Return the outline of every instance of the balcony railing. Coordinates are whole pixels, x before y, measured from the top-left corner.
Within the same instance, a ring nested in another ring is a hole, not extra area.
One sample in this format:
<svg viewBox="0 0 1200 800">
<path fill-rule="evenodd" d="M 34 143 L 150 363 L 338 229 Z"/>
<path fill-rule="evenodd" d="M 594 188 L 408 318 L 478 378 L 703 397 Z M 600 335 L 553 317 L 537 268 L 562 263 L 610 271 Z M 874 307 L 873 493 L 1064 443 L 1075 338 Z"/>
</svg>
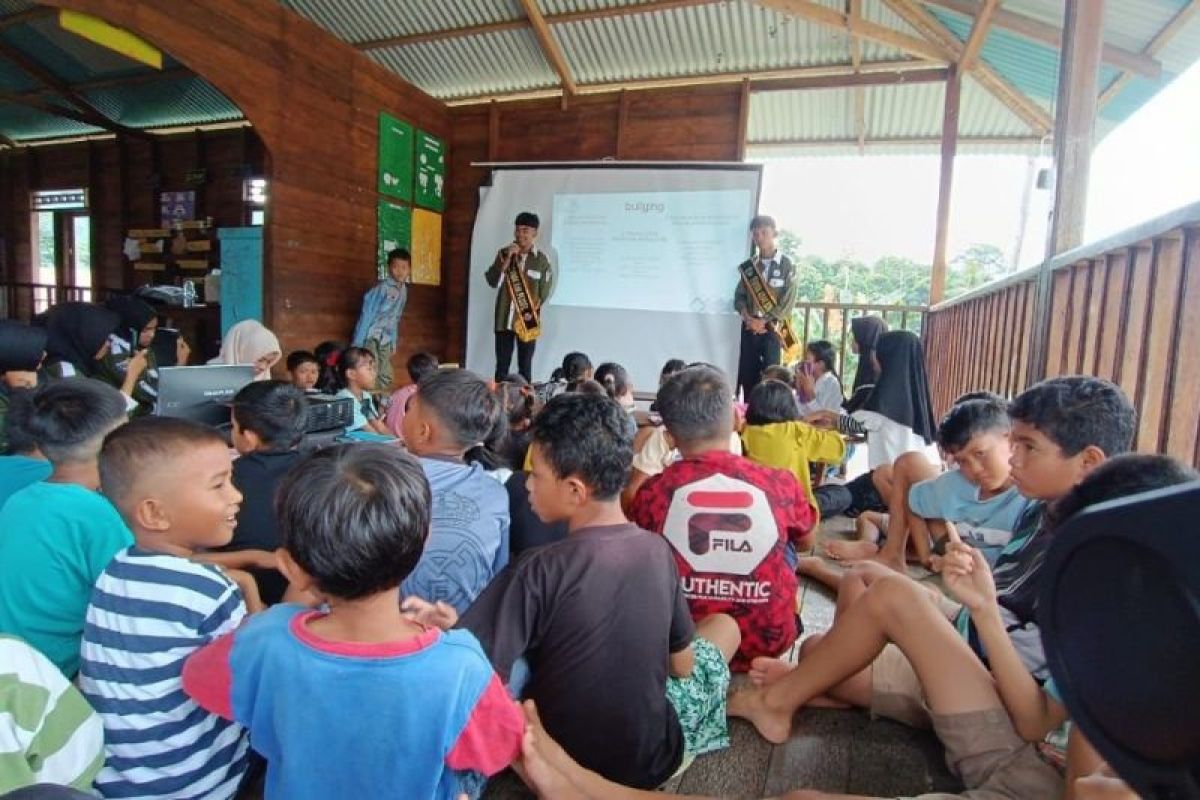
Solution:
<svg viewBox="0 0 1200 800">
<path fill-rule="evenodd" d="M 842 377 L 845 388 L 849 390 L 848 378 L 852 377 L 857 366 L 857 355 L 851 351 L 851 319 L 862 316 L 878 316 L 883 318 L 892 330 L 905 329 L 920 335 L 927 307 L 923 306 L 913 306 L 864 303 L 809 303 L 798 301 L 793 314 L 794 330 L 802 342 L 817 340 L 829 340 L 837 349 L 837 374 Z"/>
<path fill-rule="evenodd" d="M 0 301 L 3 305 L 0 309 L 0 317 L 28 321 L 35 315 L 41 313 L 51 306 L 62 302 L 81 301 L 86 302 L 101 301 L 118 290 L 90 287 L 70 286 L 36 283 L 11 282 L 0 284 Z"/>
</svg>

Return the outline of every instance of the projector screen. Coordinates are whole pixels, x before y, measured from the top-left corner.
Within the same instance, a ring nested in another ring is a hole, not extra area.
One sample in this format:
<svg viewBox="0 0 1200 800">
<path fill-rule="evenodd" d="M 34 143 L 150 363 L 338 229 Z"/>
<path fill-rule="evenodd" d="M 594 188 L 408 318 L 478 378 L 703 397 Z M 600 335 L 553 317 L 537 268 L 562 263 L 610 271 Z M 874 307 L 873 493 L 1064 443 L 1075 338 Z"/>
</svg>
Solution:
<svg viewBox="0 0 1200 800">
<path fill-rule="evenodd" d="M 636 390 L 655 390 L 662 363 L 671 358 L 714 363 L 734 379 L 738 355 L 740 323 L 731 305 L 738 280 L 736 267 L 749 253 L 749 223 L 757 207 L 761 173 L 757 165 L 658 167 L 580 166 L 495 168 L 492 186 L 483 188 L 472 240 L 468 309 L 467 368 L 489 377 L 495 372 L 494 305 L 499 288 L 488 287 L 484 276 L 499 249 L 513 242 L 514 218 L 520 211 L 533 211 L 542 220 L 536 245 L 548 255 L 557 272 L 554 290 L 542 311 L 542 328 L 533 363 L 534 382 L 546 380 L 570 350 L 586 352 L 595 364 L 613 360 L 628 368 Z M 515 354 L 509 371 L 517 371 Z"/>
</svg>

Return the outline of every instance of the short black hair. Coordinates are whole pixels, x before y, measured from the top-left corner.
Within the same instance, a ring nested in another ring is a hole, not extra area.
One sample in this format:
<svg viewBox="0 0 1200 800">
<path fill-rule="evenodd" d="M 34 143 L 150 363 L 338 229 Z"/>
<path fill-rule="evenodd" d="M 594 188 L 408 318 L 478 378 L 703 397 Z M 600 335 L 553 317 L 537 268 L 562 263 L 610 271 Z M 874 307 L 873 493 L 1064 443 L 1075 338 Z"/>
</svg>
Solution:
<svg viewBox="0 0 1200 800">
<path fill-rule="evenodd" d="M 289 382 L 276 380 L 250 382 L 235 394 L 232 405 L 232 414 L 240 428 L 254 432 L 269 449 L 284 450 L 295 447 L 302 439 L 308 419 L 308 405 L 303 392 Z"/>
<path fill-rule="evenodd" d="M 627 370 L 617 362 L 605 362 L 595 369 L 594 380 L 602 385 L 609 397 L 616 399 L 626 394 L 631 388 L 630 380 Z"/>
<path fill-rule="evenodd" d="M 286 360 L 286 367 L 289 372 L 293 372 L 303 364 L 311 363 L 317 365 L 319 370 L 321 365 L 316 355 L 310 351 L 304 350 L 290 352 Z"/>
<path fill-rule="evenodd" d="M 390 265 L 392 261 L 399 260 L 411 262 L 411 256 L 409 250 L 405 248 L 396 248 L 391 250 L 387 254 L 387 263 Z"/>
<path fill-rule="evenodd" d="M 510 427 L 523 425 L 527 421 L 532 420 L 538 408 L 536 392 L 529 385 L 510 382 L 506 380 L 496 384 L 495 393 L 500 400 L 501 406 Z"/>
<path fill-rule="evenodd" d="M 375 358 L 373 353 L 366 348 L 355 346 L 350 346 L 341 351 L 337 361 L 336 374 L 338 384 L 342 389 L 348 386 L 346 380 L 348 371 L 359 367 L 367 361 L 374 362 Z"/>
<path fill-rule="evenodd" d="M 515 219 L 514 225 L 519 227 L 524 226 L 536 229 L 540 228 L 540 222 L 539 217 L 534 212 L 524 211 L 518 214 Z"/>
<path fill-rule="evenodd" d="M 42 454 L 53 464 L 91 461 L 98 455 L 104 436 L 127 419 L 125 396 L 111 386 L 95 379 L 80 377 L 71 377 L 39 386 L 32 394 L 30 413 L 26 423 L 27 432 Z"/>
<path fill-rule="evenodd" d="M 610 396 L 604 385 L 593 379 L 582 379 L 573 383 L 568 387 L 567 391 L 571 393 L 577 393 L 605 397 Z"/>
<path fill-rule="evenodd" d="M 383 444 L 355 443 L 337 445 L 314 452 L 291 469 L 279 486 L 275 504 L 282 545 L 322 592 L 343 600 L 372 596 L 396 587 L 410 574 L 420 560 L 430 526 L 431 492 L 420 462 L 397 448 Z"/>
<path fill-rule="evenodd" d="M 467 449 L 486 442 L 503 439 L 502 422 L 506 426 L 500 400 L 491 390 L 487 382 L 474 373 L 463 369 L 447 369 L 428 375 L 419 382 L 417 394 L 423 407 L 435 415 L 458 446 Z"/>
<path fill-rule="evenodd" d="M 439 363 L 436 356 L 427 352 L 418 352 L 409 357 L 406 363 L 406 369 L 413 383 L 418 383 L 425 377 L 438 371 L 439 367 Z"/>
<path fill-rule="evenodd" d="M 767 215 L 757 215 L 752 218 L 750 225 L 750 230 L 765 227 L 769 227 L 777 230 L 775 219 L 771 216 Z"/>
<path fill-rule="evenodd" d="M 684 360 L 677 358 L 672 358 L 665 362 L 660 372 L 660 382 L 672 375 L 684 369 L 687 365 Z"/>
<path fill-rule="evenodd" d="M 815 359 L 824 365 L 826 372 L 836 375 L 836 351 L 833 344 L 827 340 L 814 340 L 808 342 L 806 346 L 806 352 L 811 354 Z"/>
<path fill-rule="evenodd" d="M 575 477 L 587 485 L 598 500 L 610 500 L 618 496 L 628 480 L 633 457 L 632 438 L 629 432 L 626 413 L 617 402 L 606 396 L 578 393 L 565 393 L 552 398 L 533 421 L 532 441 L 537 444 L 559 478 Z"/>
<path fill-rule="evenodd" d="M 1131 447 L 1136 425 L 1136 412 L 1121 388 L 1105 379 L 1086 376 L 1065 376 L 1045 380 L 1024 391 L 1010 403 L 1008 410 L 1011 419 L 1031 425 L 1061 448 L 1065 456 L 1072 457 L 1089 446 L 1098 447 L 1108 458 L 1127 452 Z"/>
<path fill-rule="evenodd" d="M 1047 508 L 1045 526 L 1049 529 L 1056 528 L 1076 513 L 1092 505 L 1148 491 L 1200 480 L 1200 474 L 1170 456 L 1156 454 L 1123 454 L 1107 460 L 1093 470 L 1064 496 Z"/>
<path fill-rule="evenodd" d="M 587 371 L 593 368 L 591 360 L 585 353 L 574 351 L 564 356 L 561 367 L 555 370 L 550 377 L 552 381 L 562 380 L 571 383 L 581 379 Z"/>
<path fill-rule="evenodd" d="M 984 390 L 982 391 L 975 391 L 966 393 L 957 397 L 952 403 L 952 407 L 969 401 L 980 400 L 992 401 L 1002 405 L 1007 406 L 1008 401 L 1000 395 L 994 392 Z"/>
<path fill-rule="evenodd" d="M 785 366 L 776 364 L 767 366 L 763 371 L 761 376 L 762 380 L 774 380 L 786 383 L 791 383 L 794 379 L 794 374 L 793 370 Z"/>
<path fill-rule="evenodd" d="M 186 461 L 195 448 L 205 445 L 215 445 L 226 448 L 225 441 L 215 429 L 187 419 L 149 416 L 136 419 L 114 430 L 105 437 L 99 458 L 101 492 L 124 513 L 128 510 L 129 496 L 140 476 L 158 470 L 164 461 Z"/>
<path fill-rule="evenodd" d="M 32 398 L 35 389 L 27 388 L 15 388 L 10 390 L 8 411 L 4 419 L 4 437 L 7 443 L 4 455 L 28 455 L 37 451 L 37 444 L 28 430 L 28 423 L 33 410 Z"/>
<path fill-rule="evenodd" d="M 714 367 L 701 365 L 689 367 L 671 376 L 660 389 L 657 396 L 657 409 L 671 435 L 681 443 L 708 441 L 727 435 L 732 425 L 732 396 L 729 383 L 725 375 Z"/>
<path fill-rule="evenodd" d="M 974 436 L 986 433 L 1008 433 L 1011 428 L 1011 423 L 1004 400 L 996 399 L 973 399 L 955 404 L 941 421 L 936 432 L 936 441 L 946 452 L 955 453 L 965 447 Z"/>
<path fill-rule="evenodd" d="M 794 390 L 790 385 L 779 380 L 769 379 L 761 382 L 751 390 L 746 411 L 746 423 L 750 425 L 763 425 L 800 419 L 800 411 Z"/>
</svg>

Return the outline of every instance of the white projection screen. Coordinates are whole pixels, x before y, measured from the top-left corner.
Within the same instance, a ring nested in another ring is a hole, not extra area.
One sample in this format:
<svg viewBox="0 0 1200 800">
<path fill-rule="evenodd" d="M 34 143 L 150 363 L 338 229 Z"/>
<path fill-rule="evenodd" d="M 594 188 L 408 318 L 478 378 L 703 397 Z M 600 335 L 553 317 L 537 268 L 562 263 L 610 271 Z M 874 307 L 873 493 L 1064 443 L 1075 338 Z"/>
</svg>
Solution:
<svg viewBox="0 0 1200 800">
<path fill-rule="evenodd" d="M 467 368 L 489 378 L 495 371 L 493 324 L 497 289 L 488 286 L 484 276 L 499 249 L 513 242 L 514 217 L 523 210 L 537 213 L 541 222 L 537 246 L 547 253 L 557 272 L 555 290 L 543 309 L 542 328 L 533 363 L 534 382 L 545 381 L 570 350 L 586 352 L 595 364 L 613 360 L 628 368 L 636 390 L 655 390 L 661 365 L 670 358 L 714 363 L 734 380 L 739 348 L 739 321 L 731 305 L 737 282 L 736 266 L 749 252 L 749 223 L 757 208 L 761 175 L 759 165 L 687 165 L 620 166 L 586 165 L 494 167 L 492 185 L 483 189 L 472 238 L 468 301 Z M 509 372 L 517 370 L 515 352 Z"/>
</svg>

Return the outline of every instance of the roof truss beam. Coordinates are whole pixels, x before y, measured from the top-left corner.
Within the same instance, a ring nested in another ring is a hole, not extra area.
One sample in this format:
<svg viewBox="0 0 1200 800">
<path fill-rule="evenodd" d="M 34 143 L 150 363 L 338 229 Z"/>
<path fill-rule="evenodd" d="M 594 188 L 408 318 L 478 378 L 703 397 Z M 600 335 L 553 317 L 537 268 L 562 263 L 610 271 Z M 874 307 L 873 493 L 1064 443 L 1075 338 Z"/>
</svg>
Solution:
<svg viewBox="0 0 1200 800">
<path fill-rule="evenodd" d="M 1157 55 L 1173 38 L 1178 32 L 1200 12 L 1200 0 L 1191 0 L 1191 2 L 1179 9 L 1176 13 L 1154 37 L 1142 51 L 1142 55 L 1151 58 Z M 1126 71 L 1119 75 L 1101 92 L 1098 102 L 1098 108 L 1102 109 L 1116 97 L 1120 92 L 1132 79 L 1133 71 Z"/>
<path fill-rule="evenodd" d="M 535 0 L 519 0 L 531 25 L 542 52 L 558 76 L 563 88 L 563 98 L 565 103 L 567 97 L 577 92 L 577 86 L 565 56 L 561 48 L 551 32 Z"/>
<path fill-rule="evenodd" d="M 954 56 L 946 48 L 932 41 L 915 37 L 889 27 L 847 14 L 809 0 L 755 0 L 757 4 L 811 22 L 839 29 L 851 37 L 865 39 L 891 46 L 918 57 L 941 62 L 953 62 Z"/>
<path fill-rule="evenodd" d="M 64 118 L 86 125 L 103 129 L 113 133 L 144 139 L 153 138 L 146 132 L 120 125 L 102 117 L 98 119 L 92 115 L 73 110 L 57 104 L 46 102 L 40 99 L 0 90 L 0 101 L 28 107 L 49 115 Z"/>
<path fill-rule="evenodd" d="M 974 65 L 985 41 L 999 4 L 999 0 L 985 0 L 974 19 L 972 27 L 959 58 L 958 65 L 961 72 L 968 72 Z"/>
</svg>

